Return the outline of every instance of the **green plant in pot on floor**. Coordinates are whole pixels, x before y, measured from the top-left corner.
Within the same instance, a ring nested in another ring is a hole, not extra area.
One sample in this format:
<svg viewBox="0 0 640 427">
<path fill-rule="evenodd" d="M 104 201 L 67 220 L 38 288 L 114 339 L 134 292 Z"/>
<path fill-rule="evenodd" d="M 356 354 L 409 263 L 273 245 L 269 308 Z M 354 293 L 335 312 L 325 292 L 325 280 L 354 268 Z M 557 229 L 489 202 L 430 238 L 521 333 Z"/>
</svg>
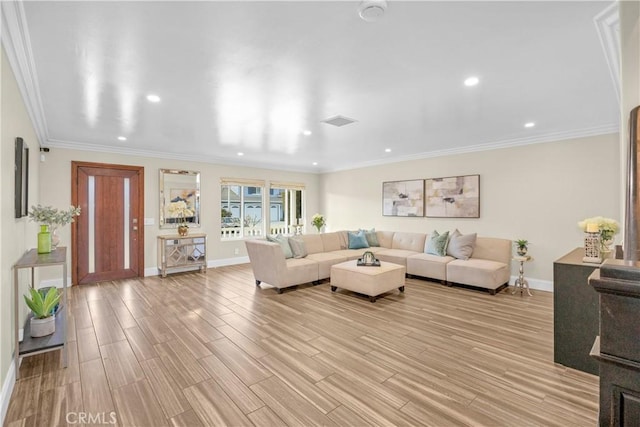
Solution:
<svg viewBox="0 0 640 427">
<path fill-rule="evenodd" d="M 30 320 L 30 335 L 33 337 L 41 337 L 55 333 L 55 309 L 58 304 L 60 299 L 60 295 L 57 288 L 53 287 L 47 291 L 45 295 L 41 292 L 35 289 L 30 289 L 30 296 L 24 295 L 25 302 L 32 311 L 33 316 Z"/>
</svg>

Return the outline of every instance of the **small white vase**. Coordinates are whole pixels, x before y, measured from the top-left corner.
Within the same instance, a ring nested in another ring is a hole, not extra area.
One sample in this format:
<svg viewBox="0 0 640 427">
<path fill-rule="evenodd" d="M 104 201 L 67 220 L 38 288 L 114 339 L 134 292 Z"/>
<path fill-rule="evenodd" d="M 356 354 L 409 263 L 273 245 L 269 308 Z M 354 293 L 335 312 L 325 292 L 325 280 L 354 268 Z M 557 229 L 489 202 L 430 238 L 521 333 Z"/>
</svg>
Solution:
<svg viewBox="0 0 640 427">
<path fill-rule="evenodd" d="M 53 334 L 55 331 L 55 315 L 53 315 L 43 319 L 32 317 L 30 321 L 30 334 L 32 338 L 41 337 Z"/>
</svg>

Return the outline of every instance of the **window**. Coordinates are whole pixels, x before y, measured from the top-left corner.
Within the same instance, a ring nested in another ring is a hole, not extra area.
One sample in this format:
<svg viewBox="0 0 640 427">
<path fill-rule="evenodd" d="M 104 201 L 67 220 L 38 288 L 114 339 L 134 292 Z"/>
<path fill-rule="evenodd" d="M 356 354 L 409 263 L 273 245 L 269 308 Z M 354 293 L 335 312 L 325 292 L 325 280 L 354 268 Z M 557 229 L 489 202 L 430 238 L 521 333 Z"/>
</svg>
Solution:
<svg viewBox="0 0 640 427">
<path fill-rule="evenodd" d="M 269 234 L 298 234 L 302 232 L 304 227 L 303 220 L 304 216 L 304 186 L 300 184 L 284 183 L 272 182 L 270 187 L 269 196 L 269 215 L 270 221 Z"/>
<path fill-rule="evenodd" d="M 222 239 L 231 239 L 264 235 L 264 230 L 263 205 L 264 181 L 222 179 L 221 181 L 221 235 Z"/>
<path fill-rule="evenodd" d="M 221 178 L 221 239 L 233 239 L 260 236 L 267 234 L 292 234 L 301 233 L 304 228 L 303 219 L 305 215 L 304 202 L 304 185 L 295 183 L 271 182 L 268 189 L 264 181 L 227 178 Z"/>
</svg>

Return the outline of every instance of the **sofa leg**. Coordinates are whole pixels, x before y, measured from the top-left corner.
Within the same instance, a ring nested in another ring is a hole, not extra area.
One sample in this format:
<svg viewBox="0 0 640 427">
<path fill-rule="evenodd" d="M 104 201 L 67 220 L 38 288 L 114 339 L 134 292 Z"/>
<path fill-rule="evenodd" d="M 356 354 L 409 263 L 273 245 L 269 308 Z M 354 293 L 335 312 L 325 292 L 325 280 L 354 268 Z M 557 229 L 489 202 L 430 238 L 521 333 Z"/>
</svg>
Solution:
<svg viewBox="0 0 640 427">
<path fill-rule="evenodd" d="M 444 285 L 448 287 L 452 287 L 453 286 L 453 282 L 445 281 L 444 280 Z"/>
<path fill-rule="evenodd" d="M 331 291 L 334 292 L 337 290 L 337 286 L 331 286 Z"/>
<path fill-rule="evenodd" d="M 256 280 L 255 282 L 257 287 L 258 286 L 262 283 L 261 282 L 260 280 Z"/>
<path fill-rule="evenodd" d="M 405 290 L 405 286 L 401 286 L 398 288 L 401 293 L 403 293 Z"/>
<path fill-rule="evenodd" d="M 490 295 L 496 295 L 496 290 L 494 289 L 490 289 L 489 291 Z"/>
<path fill-rule="evenodd" d="M 375 303 L 377 299 L 377 297 L 375 296 L 371 296 L 370 295 L 369 300 L 371 303 Z"/>
<path fill-rule="evenodd" d="M 281 288 L 277 288 L 277 294 L 281 294 L 283 293 L 283 289 Z"/>
</svg>

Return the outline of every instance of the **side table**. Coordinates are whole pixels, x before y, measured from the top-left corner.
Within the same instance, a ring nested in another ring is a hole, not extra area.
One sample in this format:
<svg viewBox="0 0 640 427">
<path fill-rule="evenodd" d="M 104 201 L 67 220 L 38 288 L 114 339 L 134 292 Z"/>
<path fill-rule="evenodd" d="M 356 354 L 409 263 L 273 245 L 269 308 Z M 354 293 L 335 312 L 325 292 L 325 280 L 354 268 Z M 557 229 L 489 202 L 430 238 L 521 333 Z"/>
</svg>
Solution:
<svg viewBox="0 0 640 427">
<path fill-rule="evenodd" d="M 519 270 L 519 274 L 518 278 L 514 281 L 514 289 L 511 294 L 514 294 L 520 289 L 521 296 L 525 290 L 528 296 L 532 296 L 529 287 L 528 283 L 524 277 L 524 263 L 532 260 L 531 256 L 526 255 L 524 256 L 514 256 L 512 259 L 520 263 Z"/>
</svg>

